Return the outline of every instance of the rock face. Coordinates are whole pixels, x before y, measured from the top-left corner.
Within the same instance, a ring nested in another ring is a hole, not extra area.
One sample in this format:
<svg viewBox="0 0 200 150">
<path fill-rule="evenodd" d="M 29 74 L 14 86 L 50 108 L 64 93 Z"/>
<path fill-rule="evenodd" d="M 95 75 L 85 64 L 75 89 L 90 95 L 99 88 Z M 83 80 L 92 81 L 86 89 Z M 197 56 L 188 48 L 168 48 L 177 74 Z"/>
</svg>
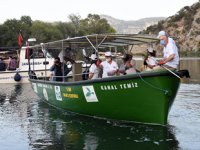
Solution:
<svg viewBox="0 0 200 150">
<path fill-rule="evenodd" d="M 117 33 L 128 34 L 136 34 L 143 30 L 145 30 L 148 26 L 153 25 L 159 23 L 157 22 L 166 18 L 162 17 L 159 17 L 145 18 L 133 21 L 127 21 L 116 19 L 110 16 L 104 15 L 100 15 L 100 17 L 106 19 L 111 26 L 116 29 Z"/>
<path fill-rule="evenodd" d="M 101 17 L 107 19 L 107 20 L 110 24 L 112 26 L 116 29 L 117 33 L 122 33 L 135 34 L 140 33 L 142 34 L 157 35 L 159 31 L 164 30 L 172 37 L 174 38 L 179 48 L 180 52 L 184 53 L 191 52 L 200 53 L 200 1 L 197 2 L 190 6 L 185 6 L 174 15 L 167 18 L 162 17 L 146 18 L 134 21 L 126 21 L 113 18 L 109 16 L 103 15 L 101 15 Z M 131 51 L 134 53 L 143 53 L 146 51 L 144 50 L 138 50 L 141 49 L 137 46 L 133 48 L 137 50 Z M 153 48 L 157 49 L 159 54 L 163 53 L 160 51 L 158 51 L 162 49 L 159 45 L 157 45 Z M 141 45 L 142 49 L 147 49 L 145 48 L 149 46 L 142 46 Z"/>
<path fill-rule="evenodd" d="M 200 2 L 196 2 L 198 3 L 195 3 L 191 6 L 186 6 L 176 13 L 175 15 L 171 16 L 164 20 L 158 22 L 158 24 L 147 27 L 147 29 L 142 31 L 141 33 L 146 34 L 153 34 L 157 35 L 157 33 L 161 30 L 165 30 L 171 36 L 176 40 L 177 44 L 182 52 L 190 51 L 199 52 L 200 52 Z"/>
</svg>

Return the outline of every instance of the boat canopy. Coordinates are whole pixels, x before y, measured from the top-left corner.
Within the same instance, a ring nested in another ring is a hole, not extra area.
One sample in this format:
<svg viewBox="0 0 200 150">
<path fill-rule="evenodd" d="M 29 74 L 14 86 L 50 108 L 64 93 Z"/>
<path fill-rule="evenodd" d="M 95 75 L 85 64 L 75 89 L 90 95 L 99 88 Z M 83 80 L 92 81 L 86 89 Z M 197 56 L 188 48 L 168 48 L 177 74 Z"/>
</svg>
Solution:
<svg viewBox="0 0 200 150">
<path fill-rule="evenodd" d="M 45 43 L 37 44 L 39 45 L 30 46 L 28 46 L 33 48 L 35 47 L 42 46 L 46 48 L 44 49 L 60 49 L 61 47 L 64 49 L 69 47 L 72 48 L 90 48 L 90 47 L 96 50 L 97 50 L 100 48 L 112 47 L 127 46 L 132 45 L 149 44 L 153 43 L 158 42 L 159 39 L 154 36 L 145 35 L 135 34 L 96 34 L 92 35 L 89 35 L 77 37 L 69 38 L 61 40 Z"/>
</svg>

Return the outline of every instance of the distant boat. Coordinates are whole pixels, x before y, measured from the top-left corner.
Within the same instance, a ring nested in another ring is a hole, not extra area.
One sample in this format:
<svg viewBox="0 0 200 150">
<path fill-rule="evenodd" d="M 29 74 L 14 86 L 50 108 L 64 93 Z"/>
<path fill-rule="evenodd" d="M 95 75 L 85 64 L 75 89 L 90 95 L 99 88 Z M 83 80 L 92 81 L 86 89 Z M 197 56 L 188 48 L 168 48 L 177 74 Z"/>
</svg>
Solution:
<svg viewBox="0 0 200 150">
<path fill-rule="evenodd" d="M 55 60 L 51 57 L 46 57 L 41 49 L 35 50 L 34 49 L 34 54 L 32 49 L 29 49 L 30 54 L 30 58 L 28 62 L 27 47 L 25 46 L 20 49 L 21 50 L 9 51 L 1 51 L 2 57 L 4 56 L 5 58 L 3 59 L 6 59 L 7 57 L 7 60 L 4 60 L 5 64 L 6 62 L 6 67 L 8 64 L 8 60 L 8 56 L 13 56 L 17 57 L 15 58 L 17 62 L 17 66 L 15 70 L 10 70 L 0 71 L 0 83 L 29 83 L 29 79 L 28 81 L 29 75 L 28 76 L 29 69 L 29 64 L 30 62 L 30 67 L 35 69 L 34 70 L 35 74 L 39 77 L 42 77 L 49 76 L 49 73 L 45 71 L 45 70 L 50 68 L 52 65 L 54 61 Z"/>
<path fill-rule="evenodd" d="M 80 69 L 76 70 L 76 68 L 81 66 L 74 66 L 74 70 L 71 80 L 63 80 L 63 82 L 49 81 L 44 78 L 34 79 L 30 76 L 30 82 L 35 93 L 44 101 L 54 106 L 65 110 L 92 117 L 115 120 L 145 123 L 150 124 L 156 124 L 165 125 L 167 122 L 168 114 L 176 96 L 180 83 L 180 78 L 176 76 L 175 72 L 164 70 L 148 72 L 144 72 L 128 75 L 118 76 L 92 80 L 82 80 L 80 76 Z M 121 47 L 140 44 L 157 42 L 159 39 L 153 37 L 142 35 L 135 35 L 104 34 L 102 35 L 91 35 L 66 39 L 54 42 L 44 43 L 44 46 L 51 48 L 56 47 L 55 51 L 64 49 L 69 46 L 73 47 L 75 49 L 80 49 L 84 48 L 89 49 L 94 49 L 98 53 L 98 49 L 110 47 Z M 41 46 L 36 44 L 35 46 L 31 47 L 34 50 Z"/>
</svg>

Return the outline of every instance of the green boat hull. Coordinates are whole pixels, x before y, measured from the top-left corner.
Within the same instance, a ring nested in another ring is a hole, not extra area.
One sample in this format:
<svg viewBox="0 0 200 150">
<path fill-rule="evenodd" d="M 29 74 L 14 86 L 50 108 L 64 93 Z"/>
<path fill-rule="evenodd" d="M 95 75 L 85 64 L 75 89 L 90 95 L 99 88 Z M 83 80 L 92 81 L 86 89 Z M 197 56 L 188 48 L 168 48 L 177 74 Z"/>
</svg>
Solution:
<svg viewBox="0 0 200 150">
<path fill-rule="evenodd" d="M 90 116 L 95 117 L 118 120 L 131 121 L 152 124 L 158 124 L 165 125 L 167 122 L 168 114 L 174 100 L 180 84 L 180 79 L 173 75 L 169 72 L 163 71 L 158 72 L 148 72 L 139 74 L 129 75 L 117 77 L 113 77 L 102 79 L 86 81 L 68 82 L 55 82 L 38 80 L 30 79 L 32 83 L 32 87 L 39 97 L 54 106 L 61 108 L 65 110 L 70 111 L 81 114 Z"/>
</svg>

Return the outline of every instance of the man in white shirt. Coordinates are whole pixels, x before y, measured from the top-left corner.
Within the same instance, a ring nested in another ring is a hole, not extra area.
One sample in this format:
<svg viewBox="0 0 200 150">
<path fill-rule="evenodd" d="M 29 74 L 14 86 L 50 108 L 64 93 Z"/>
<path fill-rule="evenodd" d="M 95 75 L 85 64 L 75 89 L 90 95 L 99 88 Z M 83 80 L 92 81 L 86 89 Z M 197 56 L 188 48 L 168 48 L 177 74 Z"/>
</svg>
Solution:
<svg viewBox="0 0 200 150">
<path fill-rule="evenodd" d="M 165 31 L 160 31 L 158 35 L 159 40 L 160 38 L 160 43 L 163 47 L 164 45 L 163 52 L 163 60 L 159 61 L 158 64 L 159 65 L 164 65 L 169 68 L 173 69 L 177 69 L 179 64 L 179 58 L 178 49 L 176 45 L 174 40 L 172 38 L 168 37 Z"/>
<path fill-rule="evenodd" d="M 100 68 L 104 69 L 103 70 L 103 74 L 102 77 L 104 78 L 106 77 L 115 76 L 119 74 L 119 73 L 118 69 L 119 70 L 118 66 L 116 62 L 112 60 L 112 53 L 109 51 L 105 53 L 105 56 L 106 60 L 102 62 L 101 61 Z"/>
</svg>

